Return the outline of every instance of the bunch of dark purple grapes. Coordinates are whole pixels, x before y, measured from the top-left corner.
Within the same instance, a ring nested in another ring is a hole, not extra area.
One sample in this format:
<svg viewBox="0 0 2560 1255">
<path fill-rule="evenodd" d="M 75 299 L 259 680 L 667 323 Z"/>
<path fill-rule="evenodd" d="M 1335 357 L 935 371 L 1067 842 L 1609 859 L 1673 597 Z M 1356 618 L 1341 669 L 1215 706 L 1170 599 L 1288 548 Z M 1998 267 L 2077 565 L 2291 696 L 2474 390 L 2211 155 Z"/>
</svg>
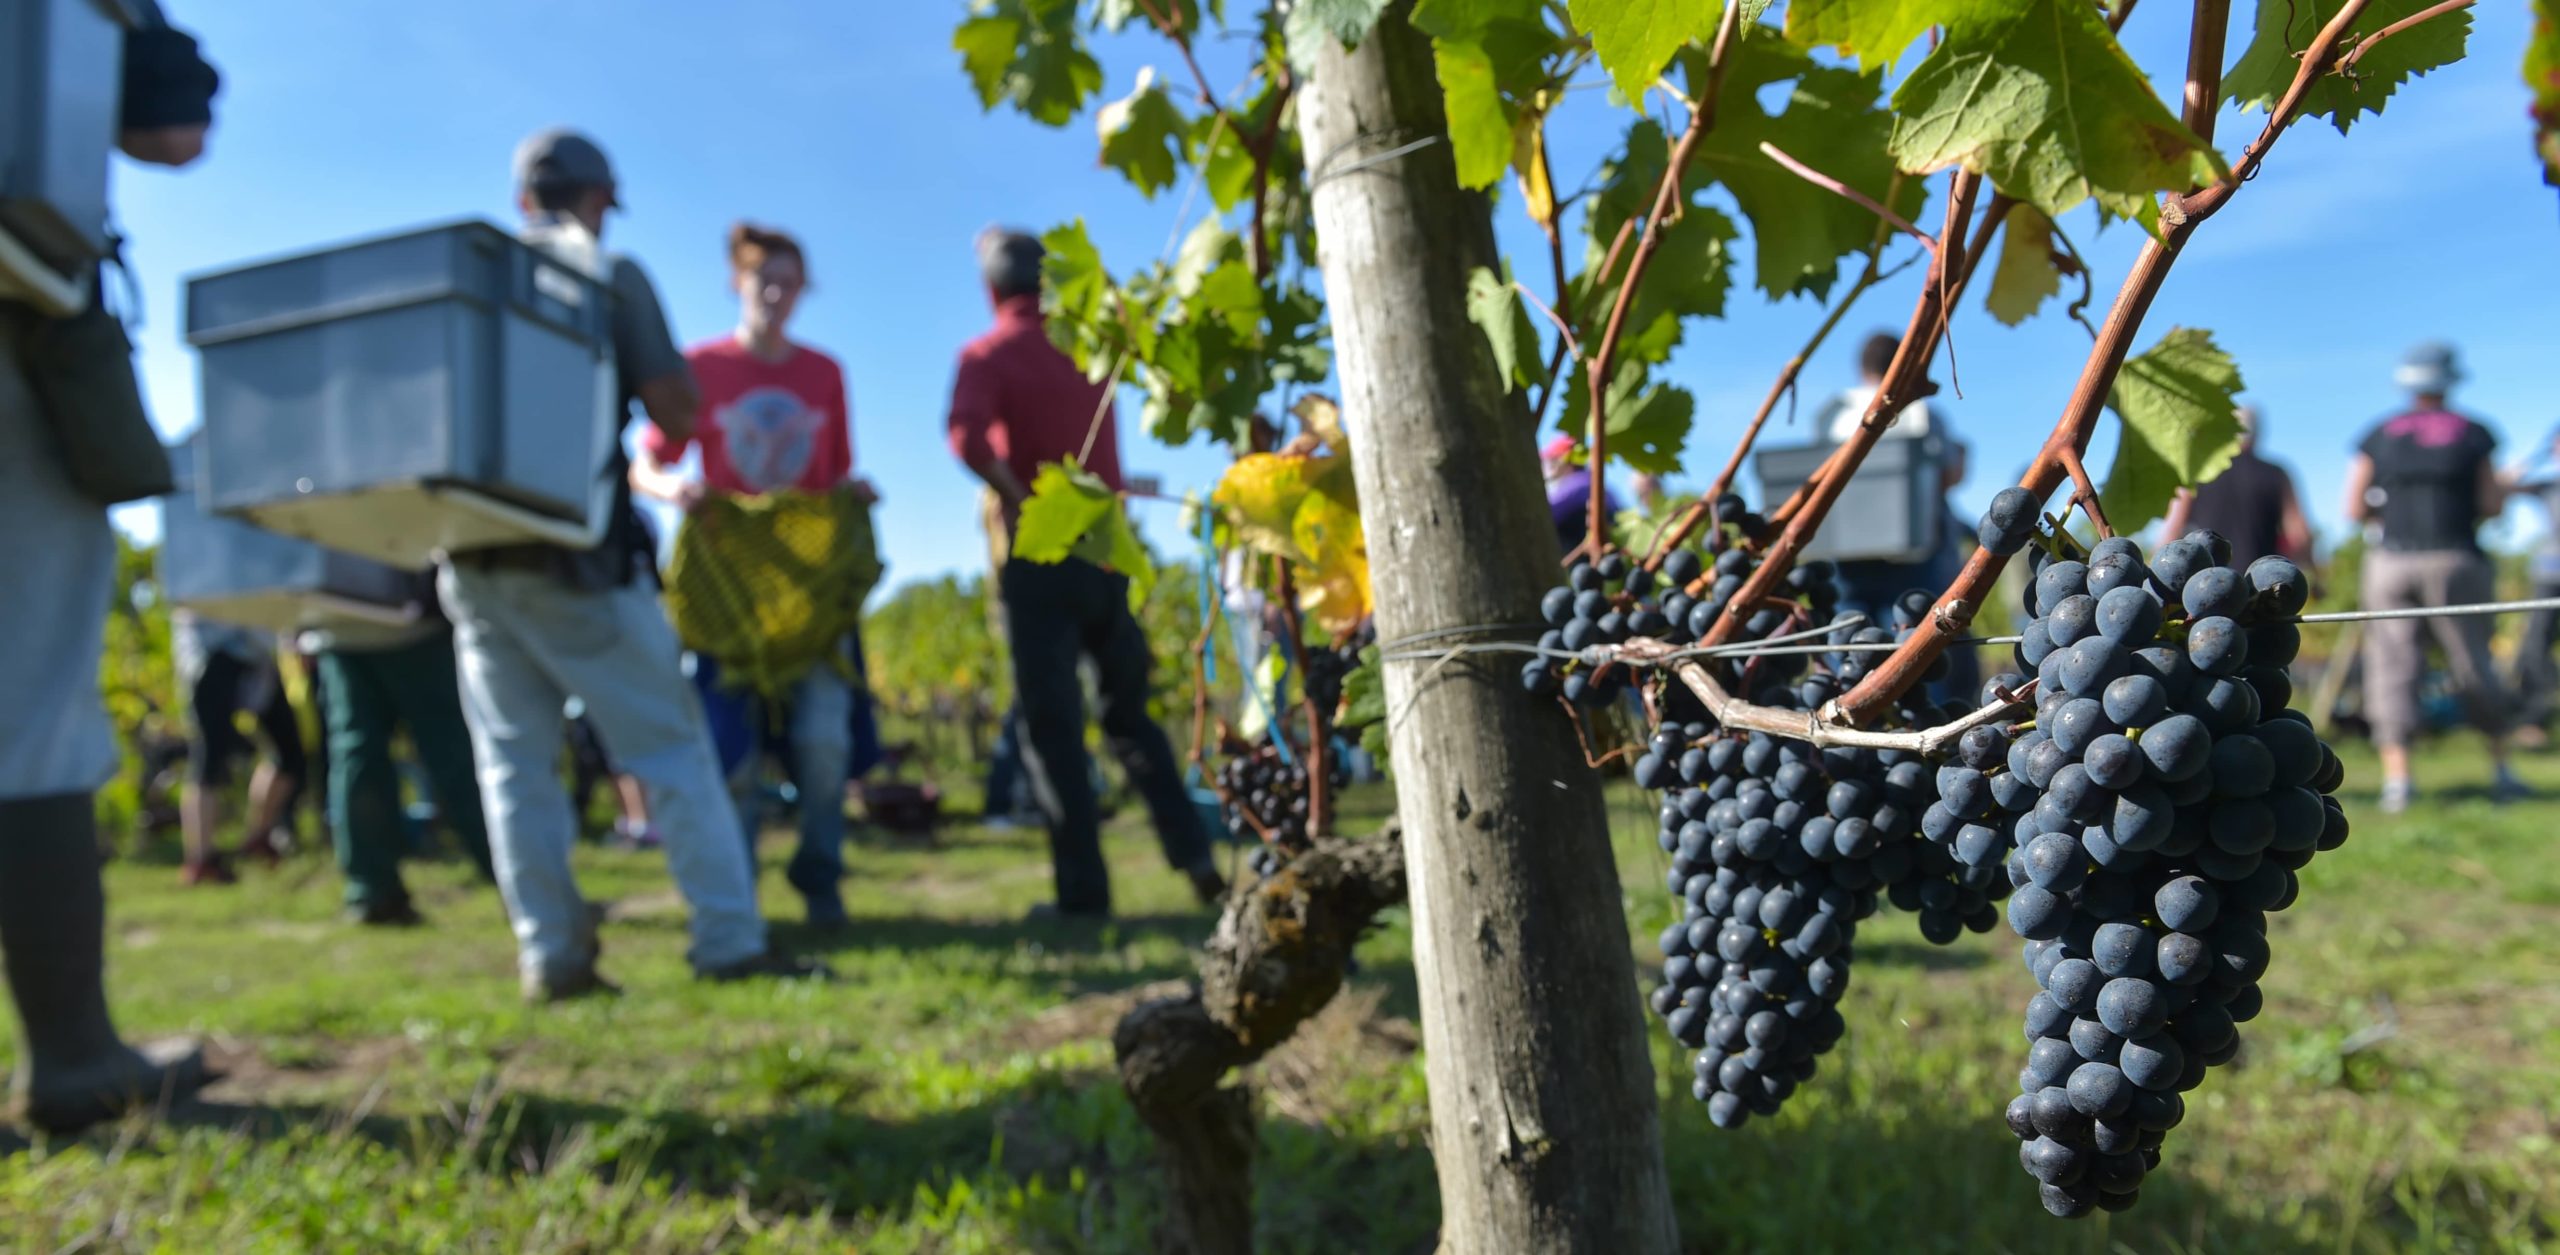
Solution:
<svg viewBox="0 0 2560 1255">
<path fill-rule="evenodd" d="M 1538 642 L 1543 649 L 1573 651 L 1645 638 L 1676 646 L 1692 644 L 1710 632 L 1757 567 L 1757 556 L 1745 541 L 1764 532 L 1766 524 L 1735 495 L 1727 494 L 1717 503 L 1715 526 L 1703 537 L 1706 553 L 1682 546 L 1666 555 L 1658 570 L 1649 570 L 1616 552 L 1569 567 L 1566 583 L 1545 592 L 1540 610 L 1548 629 Z M 1623 665 L 1595 667 L 1585 661 L 1548 654 L 1532 658 L 1521 671 L 1524 688 L 1541 696 L 1560 695 L 1573 704 L 1597 709 L 1616 699 L 1637 676 Z M 1752 612 L 1737 640 L 1760 640 L 1793 625 L 1820 623 L 1829 616 L 1837 598 L 1828 563 L 1809 563 L 1791 571 L 1784 592 Z"/>
<path fill-rule="evenodd" d="M 1332 646 L 1310 649 L 1307 654 L 1303 683 L 1306 694 L 1330 725 L 1340 711 L 1345 679 L 1360 666 L 1362 651 L 1375 641 L 1373 624 L 1364 623 L 1348 637 Z"/>
<path fill-rule="evenodd" d="M 1268 843 L 1292 852 L 1309 844 L 1306 826 L 1310 805 L 1304 759 L 1295 755 L 1284 757 L 1276 744 L 1267 737 L 1247 750 L 1232 756 L 1218 769 L 1228 829 L 1239 838 L 1260 840 L 1268 833 Z"/>
<path fill-rule="evenodd" d="M 2347 821 L 2333 797 L 2344 768 L 2289 701 L 2307 580 L 2293 562 L 2272 556 L 2235 571 L 2222 537 L 2197 531 L 2146 558 L 2130 539 L 2104 539 L 2081 560 L 2047 556 L 2038 569 L 2018 660 L 2040 678 L 2035 720 L 1962 741 L 1959 768 L 1939 781 L 1960 858 L 2007 845 L 2008 915 L 2041 990 L 2026 1008 L 2027 1063 L 2005 1116 L 2048 1211 L 2066 1218 L 2130 1206 L 2185 1107 L 2181 1096 L 2240 1050 L 2237 1026 L 2258 1014 L 2269 956 L 2265 917 L 2296 901 L 2298 869 L 2347 838 Z M 2034 525 L 2034 503 L 2010 489 L 1981 523 L 1983 543 L 2014 552 Z M 2001 815 L 2009 819 L 2006 839 L 1981 835 Z"/>
<path fill-rule="evenodd" d="M 1939 812 L 1937 774 L 1919 754 L 1910 750 L 1824 747 L 1759 732 L 1733 733 L 1702 720 L 1657 728 L 1634 773 L 1639 785 L 1663 791 L 1659 841 L 1672 858 L 1667 887 L 1685 903 L 1685 916 L 1660 938 L 1665 964 L 1650 1003 L 1679 1043 L 1696 1051 L 1692 1092 L 1718 1127 L 1736 1128 L 1753 1115 L 1773 1115 L 1838 1040 L 1845 1026 L 1837 1005 L 1848 987 L 1856 926 L 1886 900 L 1920 915 L 1924 935 L 1935 944 L 1996 927 L 2006 887 L 1996 854 L 1981 866 L 1962 863 L 1945 842 L 1923 839 L 1928 817 Z M 1844 647 L 1823 655 L 1809 673 L 1783 655 L 1764 655 L 1742 670 L 1774 663 L 1753 690 L 1757 706 L 1814 712 L 1863 676 L 1875 653 Z M 1938 726 L 1966 712 L 1931 706 L 1916 685 L 1890 721 L 1903 728 Z M 1835 647 L 1891 644 L 1895 631 L 1852 623 L 1832 634 Z M 1919 620 L 1897 611 L 1904 634 Z"/>
</svg>

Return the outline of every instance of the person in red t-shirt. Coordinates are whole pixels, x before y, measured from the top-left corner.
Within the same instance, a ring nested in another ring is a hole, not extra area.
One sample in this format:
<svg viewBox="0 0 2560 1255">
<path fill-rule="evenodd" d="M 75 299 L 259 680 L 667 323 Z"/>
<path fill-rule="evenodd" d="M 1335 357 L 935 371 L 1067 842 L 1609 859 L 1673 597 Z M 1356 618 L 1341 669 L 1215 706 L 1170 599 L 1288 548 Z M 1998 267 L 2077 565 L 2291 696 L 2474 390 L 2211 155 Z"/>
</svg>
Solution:
<svg viewBox="0 0 2560 1255">
<path fill-rule="evenodd" d="M 997 576 L 1015 678 L 1020 727 L 1035 798 L 1049 825 L 1057 900 L 1035 909 L 1034 918 L 1106 919 L 1111 913 L 1109 870 L 1100 847 L 1099 808 L 1086 744 L 1081 661 L 1094 664 L 1099 722 L 1110 747 L 1147 803 L 1164 854 L 1206 904 L 1226 891 L 1199 815 L 1189 798 L 1167 736 L 1148 714 L 1150 647 L 1130 609 L 1126 576 L 1071 556 L 1059 563 L 1005 561 Z M 1042 245 L 1021 232 L 988 231 L 977 242 L 982 275 L 995 310 L 995 327 L 962 349 L 946 428 L 950 446 L 961 462 L 999 495 L 1010 530 L 1042 465 L 1073 457 L 1115 491 L 1123 488 L 1109 384 L 1090 379 L 1047 339 L 1040 308 Z"/>
<path fill-rule="evenodd" d="M 879 498 L 871 484 L 853 475 L 849 401 L 840 366 L 830 355 L 790 340 L 786 328 L 807 285 L 806 253 L 790 235 L 740 222 L 730 231 L 729 252 L 741 313 L 733 333 L 688 349 L 686 357 L 702 394 L 700 417 L 691 439 L 671 437 L 653 426 L 647 430 L 631 475 L 636 490 L 689 511 L 710 495 L 848 491 L 867 504 Z M 786 877 L 805 899 L 812 925 L 840 927 L 846 919 L 839 883 L 843 875 L 844 795 L 851 767 L 856 695 L 842 675 L 821 667 L 802 679 L 790 696 L 787 718 L 791 775 L 800 789 L 800 843 Z M 731 778 L 751 846 L 761 824 L 760 755 L 750 750 Z M 677 469 L 689 449 L 698 445 L 702 456 L 698 478 Z M 859 659 L 859 643 L 849 640 L 846 647 Z"/>
</svg>

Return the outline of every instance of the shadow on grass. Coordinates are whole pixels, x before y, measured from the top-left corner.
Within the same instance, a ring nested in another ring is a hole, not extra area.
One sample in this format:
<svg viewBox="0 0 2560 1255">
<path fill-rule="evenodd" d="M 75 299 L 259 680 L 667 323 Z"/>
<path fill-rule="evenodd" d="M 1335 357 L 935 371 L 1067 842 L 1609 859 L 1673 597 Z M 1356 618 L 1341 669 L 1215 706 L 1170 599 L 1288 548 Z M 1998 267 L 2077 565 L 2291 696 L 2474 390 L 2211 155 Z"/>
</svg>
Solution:
<svg viewBox="0 0 2560 1255">
<path fill-rule="evenodd" d="M 1901 939 L 1862 939 L 1855 946 L 1855 963 L 1860 966 L 1910 967 L 1928 971 L 1964 971 L 1981 967 L 1990 961 L 1990 956 L 1977 946 L 1941 946 Z"/>
</svg>

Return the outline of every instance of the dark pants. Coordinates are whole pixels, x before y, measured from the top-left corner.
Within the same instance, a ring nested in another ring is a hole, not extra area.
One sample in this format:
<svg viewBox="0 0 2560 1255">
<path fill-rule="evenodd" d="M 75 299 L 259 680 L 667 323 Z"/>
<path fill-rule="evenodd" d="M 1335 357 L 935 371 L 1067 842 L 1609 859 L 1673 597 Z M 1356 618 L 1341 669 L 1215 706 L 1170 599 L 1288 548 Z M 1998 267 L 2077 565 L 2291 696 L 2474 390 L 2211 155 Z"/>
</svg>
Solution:
<svg viewBox="0 0 2560 1255">
<path fill-rule="evenodd" d="M 2527 619 L 2516 652 L 2513 681 L 2523 707 L 2518 723 L 2539 726 L 2549 722 L 2554 712 L 2555 699 L 2560 699 L 2560 665 L 2555 665 L 2555 649 L 2560 649 L 2560 613 L 2548 609 L 2532 612 Z M 2536 578 L 2532 595 L 2536 599 L 2560 598 L 2560 580 Z"/>
<path fill-rule="evenodd" d="M 1012 655 L 1026 771 L 1049 827 L 1058 906 L 1071 913 L 1103 913 L 1111 908 L 1109 877 L 1100 844 L 1099 802 L 1085 740 L 1085 714 L 1079 659 L 1090 659 L 1096 672 L 1100 723 L 1109 746 L 1146 802 L 1167 860 L 1176 870 L 1189 871 L 1214 864 L 1207 837 L 1185 789 L 1170 743 L 1148 714 L 1150 654 L 1143 631 L 1128 609 L 1126 578 L 1073 558 L 1055 565 L 1013 560 L 1001 568 L 1000 585 Z"/>
<path fill-rule="evenodd" d="M 399 779 L 389 751 L 395 731 L 405 728 L 426 772 L 442 820 L 484 876 L 495 879 L 469 735 L 463 718 L 451 635 L 442 633 L 400 648 L 370 652 L 335 651 L 321 655 L 330 773 L 328 804 L 338 860 L 347 880 L 346 899 L 358 907 L 388 907 L 407 902 L 408 893 L 398 868 L 405 841 Z"/>
</svg>

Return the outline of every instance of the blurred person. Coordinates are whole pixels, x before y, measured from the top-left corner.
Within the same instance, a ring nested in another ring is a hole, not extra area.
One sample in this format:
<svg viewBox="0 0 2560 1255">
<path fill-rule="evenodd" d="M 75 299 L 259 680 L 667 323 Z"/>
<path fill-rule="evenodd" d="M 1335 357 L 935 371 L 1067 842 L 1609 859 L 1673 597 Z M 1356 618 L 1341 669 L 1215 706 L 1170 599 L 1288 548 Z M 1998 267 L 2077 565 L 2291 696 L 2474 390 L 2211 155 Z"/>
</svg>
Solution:
<svg viewBox="0 0 2560 1255">
<path fill-rule="evenodd" d="M 2230 465 L 2214 479 L 2193 489 L 2180 489 L 2171 503 L 2164 524 L 2164 536 L 2177 537 L 2199 528 L 2214 531 L 2230 542 L 2232 566 L 2244 570 L 2259 557 L 2274 554 L 2289 558 L 2308 571 L 2313 561 L 2313 534 L 2290 472 L 2258 455 L 2256 448 L 2263 431 L 2263 414 L 2256 405 L 2242 405 L 2234 412 L 2241 429 L 2241 444 Z"/>
<path fill-rule="evenodd" d="M 345 888 L 345 916 L 357 925 L 399 927 L 423 924 L 399 868 L 407 837 L 400 776 L 391 753 L 394 736 L 405 730 L 446 826 L 485 879 L 496 880 L 468 730 L 464 717 L 450 623 L 429 586 L 421 597 L 422 614 L 414 624 L 395 628 L 356 628 L 304 633 L 301 644 L 316 655 L 327 759 L 326 808 Z"/>
<path fill-rule="evenodd" d="M 2495 569 L 2478 544 L 2478 528 L 2501 512 L 2506 491 L 2494 460 L 2496 437 L 2484 425 L 2447 408 L 2450 389 L 2463 378 L 2455 350 L 2447 344 L 2427 343 L 2408 352 L 2394 378 L 2409 397 L 2408 405 L 2367 432 L 2349 465 L 2344 496 L 2347 517 L 2365 527 L 2369 543 L 2362 571 L 2362 603 L 2368 611 L 2489 602 L 2495 595 Z M 2364 624 L 2363 671 L 2366 710 L 2384 769 L 2380 805 L 2387 814 L 2405 810 L 2415 795 L 2408 748 L 2419 727 L 2428 635 L 2442 648 L 2469 721 L 2484 735 L 2493 766 L 2492 799 L 2501 803 L 2530 795 L 2508 763 L 2509 706 L 2494 669 L 2490 646 L 2492 619 L 2475 616 L 2377 619 Z"/>
<path fill-rule="evenodd" d="M 273 863 L 283 852 L 275 832 L 285 822 L 294 791 L 309 769 L 299 719 L 286 696 L 274 636 L 264 630 L 207 620 L 184 609 L 172 614 L 171 632 L 173 664 L 189 718 L 189 765 L 180 808 L 185 847 L 182 881 L 189 885 L 235 883 L 236 875 L 216 839 L 223 822 L 224 798 L 241 759 L 257 759 L 248 787 L 248 812 L 240 850 Z M 257 743 L 238 729 L 237 718 L 250 715 L 259 731 Z"/>
<path fill-rule="evenodd" d="M 1872 624 L 1891 629 L 1893 606 L 1902 593 L 1917 588 L 1936 593 L 1953 584 L 1965 562 L 1963 540 L 1973 529 L 1960 524 L 1946 499 L 1966 478 L 1970 450 L 1956 435 L 1945 408 L 1924 397 L 1907 403 L 1884 430 L 1882 440 L 1920 440 L 1936 446 L 1939 464 L 1938 545 L 1929 556 L 1914 561 L 1846 560 L 1835 563 L 1841 611 L 1863 613 Z M 1899 337 L 1879 331 L 1862 343 L 1858 360 L 1861 382 L 1828 398 L 1813 420 L 1812 430 L 1834 445 L 1853 439 L 1899 349 Z M 1940 697 L 1972 702 L 1980 690 L 1979 665 L 1975 649 L 1953 649 L 1944 654 L 1949 664 L 1948 676 L 1933 687 Z"/>
<path fill-rule="evenodd" d="M 654 588 L 656 570 L 649 534 L 630 497 L 626 457 L 617 441 L 609 464 L 613 511 L 599 543 L 582 550 L 532 543 L 459 554 L 442 572 L 442 596 L 454 622 L 456 654 L 495 866 L 519 947 L 520 986 L 527 1000 L 540 1003 L 616 991 L 597 969 L 601 910 L 580 895 L 569 859 L 579 829 L 558 771 L 567 699 L 577 696 L 618 766 L 646 783 L 677 887 L 690 907 L 689 964 L 705 980 L 824 975 L 824 968 L 774 951 L 756 900 L 755 872 L 693 687 L 679 669 L 680 647 Z M 650 280 L 639 264 L 601 249 L 607 213 L 619 205 L 617 180 L 601 148 L 579 133 L 553 128 L 521 143 L 513 168 L 527 243 L 596 275 L 612 294 L 611 329 L 623 409 L 636 399 L 659 429 L 675 439 L 692 435 L 700 397 Z"/>
<path fill-rule="evenodd" d="M 2517 692 L 2518 717 L 2514 735 L 2518 744 L 2536 749 L 2548 744 L 2548 724 L 2554 712 L 2555 696 L 2560 696 L 2560 666 L 2555 666 L 2554 652 L 2560 649 L 2560 612 L 2546 609 L 2532 612 L 2526 621 L 2513 664 L 2512 682 Z M 2560 597 L 2560 429 L 2556 429 L 2533 454 L 2519 462 L 2505 477 L 2508 492 L 2536 497 L 2547 514 L 2546 532 L 2530 559 L 2533 598 L 2541 601 Z"/>
<path fill-rule="evenodd" d="M 1105 738 L 1146 802 L 1166 858 L 1205 904 L 1219 900 L 1226 888 L 1166 735 L 1148 714 L 1152 660 L 1146 635 L 1128 607 L 1128 577 L 1071 556 L 1056 564 L 1008 560 L 997 577 L 1013 661 L 1027 772 L 1049 829 L 1057 899 L 1034 910 L 1035 918 L 1108 918 L 1112 908 L 1109 872 L 1100 844 L 1100 804 L 1085 743 L 1086 712 L 1079 663 L 1089 660 L 1096 673 L 1099 716 Z M 1035 236 L 992 229 L 978 239 L 979 270 L 995 314 L 995 327 L 965 347 L 958 362 L 948 421 L 949 443 L 960 461 L 999 495 L 1010 532 L 1042 464 L 1073 457 L 1115 492 L 1123 489 L 1115 419 L 1106 383 L 1091 380 L 1047 338 L 1040 307 L 1042 247 Z"/>
<path fill-rule="evenodd" d="M 726 246 L 740 318 L 731 333 L 687 349 L 686 360 L 702 392 L 702 412 L 692 431 L 680 435 L 657 427 L 645 432 L 630 476 L 635 489 L 691 512 L 707 499 L 791 490 L 817 495 L 845 490 L 867 505 L 880 500 L 875 487 L 853 474 L 850 401 L 841 367 L 831 355 L 790 339 L 787 330 L 809 281 L 804 248 L 787 233 L 742 222 L 732 227 Z M 760 724 L 783 728 L 789 773 L 798 791 L 799 846 L 786 868 L 786 879 L 804 900 L 810 925 L 837 929 L 848 922 L 841 892 L 846 788 L 852 776 L 857 685 L 846 673 L 821 664 L 796 681 L 779 711 L 742 713 L 748 730 Z M 730 783 L 749 846 L 761 827 L 763 754 L 752 736 L 740 749 Z M 701 450 L 701 474 L 687 477 L 675 468 L 696 444 Z M 846 667 L 859 668 L 859 641 L 849 636 L 842 648 Z M 732 698 L 745 707 L 761 706 L 751 698 Z"/>
<path fill-rule="evenodd" d="M 182 1100 L 210 1079 L 201 1048 L 185 1040 L 128 1046 L 113 1023 L 104 989 L 105 901 L 94 792 L 116 773 L 119 757 L 99 686 L 105 622 L 116 582 L 117 549 L 107 510 L 130 493 L 94 493 L 55 433 L 64 427 L 115 428 L 138 437 L 127 449 L 151 451 L 117 472 L 169 484 L 168 466 L 144 411 L 124 331 L 103 304 L 93 275 L 90 308 L 67 319 L 51 319 L 30 306 L 0 299 L 0 533 L 9 537 L 10 557 L 0 564 L 0 689 L 10 706 L 0 725 L 0 960 L 21 1031 L 12 1088 L 25 1119 L 42 1130 L 64 1135 L 147 1105 Z M 181 168 L 202 154 L 220 78 L 192 37 L 170 26 L 148 2 L 124 37 L 117 145 L 132 159 Z"/>
<path fill-rule="evenodd" d="M 1582 545 L 1588 535 L 1592 475 L 1589 466 L 1574 462 L 1571 456 L 1577 446 L 1572 436 L 1558 435 L 1541 447 L 1541 459 L 1552 523 L 1562 551 L 1569 553 Z M 1604 496 L 1604 517 L 1614 519 L 1623 506 L 1614 492 Z"/>
</svg>

